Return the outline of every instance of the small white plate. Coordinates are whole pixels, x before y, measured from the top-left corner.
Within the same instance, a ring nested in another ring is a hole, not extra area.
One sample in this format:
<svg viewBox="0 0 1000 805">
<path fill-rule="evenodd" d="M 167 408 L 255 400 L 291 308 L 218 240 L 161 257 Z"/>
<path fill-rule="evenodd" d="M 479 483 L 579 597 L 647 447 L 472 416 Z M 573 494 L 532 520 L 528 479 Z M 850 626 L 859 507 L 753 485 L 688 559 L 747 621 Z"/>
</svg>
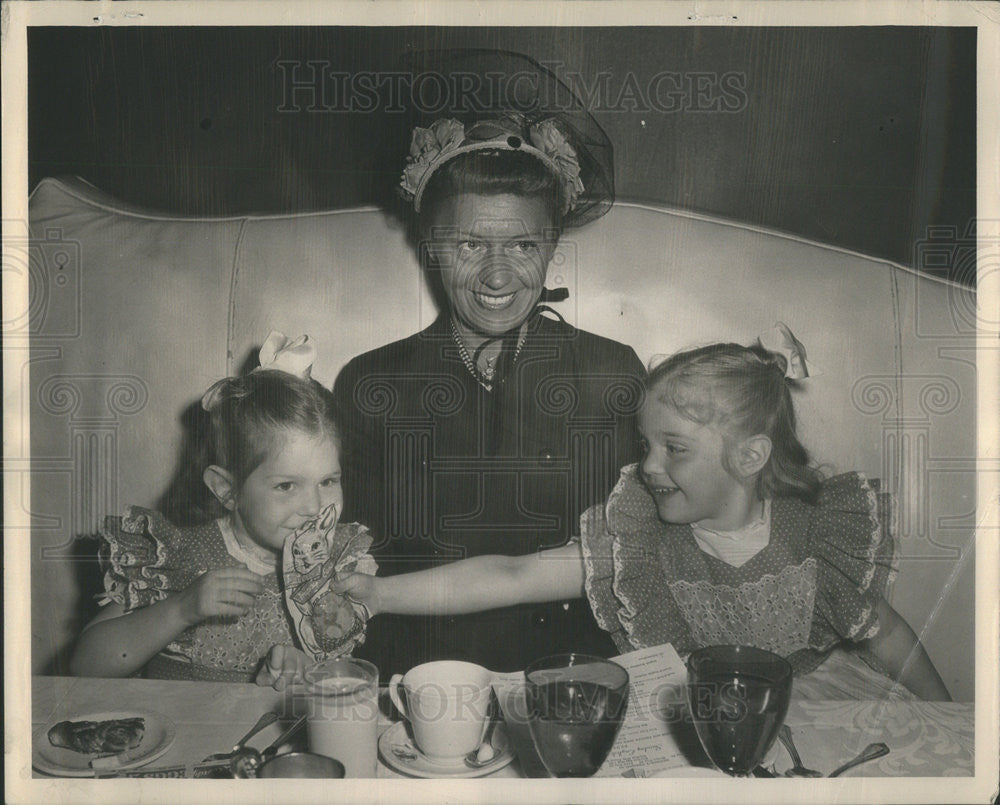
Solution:
<svg viewBox="0 0 1000 805">
<path fill-rule="evenodd" d="M 116 719 L 144 718 L 144 732 L 140 745 L 126 752 L 120 765 L 115 765 L 115 771 L 135 768 L 146 764 L 164 754 L 176 739 L 176 725 L 163 714 L 147 711 L 109 711 L 72 715 L 60 718 L 47 724 L 33 736 L 33 767 L 50 775 L 76 777 L 90 777 L 95 774 L 89 763 L 99 756 L 95 754 L 80 753 L 66 748 L 53 746 L 48 739 L 48 731 L 60 721 L 102 721 Z"/>
<path fill-rule="evenodd" d="M 486 776 L 499 770 L 511 763 L 514 758 L 503 723 L 498 723 L 493 734 L 492 745 L 496 753 L 493 760 L 484 766 L 474 769 L 466 765 L 462 758 L 453 765 L 447 765 L 428 759 L 416 747 L 407 733 L 405 722 L 397 722 L 380 736 L 378 743 L 379 751 L 384 762 L 392 768 L 407 775 L 423 778 L 469 778 Z M 403 754 L 396 754 L 394 748 Z M 415 756 L 412 760 L 408 755 Z"/>
</svg>

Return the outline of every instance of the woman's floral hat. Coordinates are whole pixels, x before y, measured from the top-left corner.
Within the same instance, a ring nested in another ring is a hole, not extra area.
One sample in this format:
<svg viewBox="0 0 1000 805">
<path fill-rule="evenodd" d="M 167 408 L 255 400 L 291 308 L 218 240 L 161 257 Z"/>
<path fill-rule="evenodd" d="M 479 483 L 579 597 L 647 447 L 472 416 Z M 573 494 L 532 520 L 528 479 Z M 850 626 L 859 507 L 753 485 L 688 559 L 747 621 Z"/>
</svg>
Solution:
<svg viewBox="0 0 1000 805">
<path fill-rule="evenodd" d="M 434 121 L 429 128 L 417 127 L 413 130 L 410 151 L 400 184 L 405 197 L 411 200 L 418 213 L 423 192 L 431 175 L 445 163 L 462 154 L 484 149 L 522 151 L 536 157 L 554 174 L 560 179 L 562 187 L 563 214 L 573 211 L 584 189 L 580 164 L 576 151 L 560 128 L 555 118 L 548 118 L 529 124 L 525 115 L 517 112 L 510 112 L 500 117 L 478 122 L 466 130 L 463 123 L 453 118 L 444 118 Z"/>
<path fill-rule="evenodd" d="M 423 86 L 422 80 L 443 91 L 431 109 L 420 104 L 418 91 L 404 113 L 405 130 L 410 136 L 410 149 L 397 190 L 419 212 L 428 182 L 438 168 L 462 154 L 477 151 L 524 151 L 539 160 L 560 182 L 564 227 L 578 226 L 598 218 L 611 208 L 614 198 L 613 148 L 605 132 L 573 90 L 553 72 L 522 53 L 483 49 L 422 50 L 408 55 L 400 66 L 401 74 L 409 77 L 412 87 Z"/>
</svg>

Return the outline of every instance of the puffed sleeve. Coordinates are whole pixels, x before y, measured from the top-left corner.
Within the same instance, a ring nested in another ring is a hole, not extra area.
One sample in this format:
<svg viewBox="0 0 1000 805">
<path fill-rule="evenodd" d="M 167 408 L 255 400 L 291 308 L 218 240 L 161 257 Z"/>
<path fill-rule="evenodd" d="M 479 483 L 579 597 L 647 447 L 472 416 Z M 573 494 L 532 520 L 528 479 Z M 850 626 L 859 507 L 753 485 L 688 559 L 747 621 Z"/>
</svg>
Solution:
<svg viewBox="0 0 1000 805">
<path fill-rule="evenodd" d="M 668 591 L 666 560 L 660 548 L 665 544 L 667 526 L 659 520 L 654 503 L 638 478 L 636 464 L 622 469 L 621 476 L 606 505 L 591 507 L 581 518 L 581 543 L 585 567 L 585 589 L 597 623 L 611 635 L 619 649 L 624 652 L 669 642 L 679 651 L 685 650 L 690 640 L 688 628 Z"/>
<path fill-rule="evenodd" d="M 614 574 L 613 546 L 614 539 L 608 531 L 603 503 L 592 507 L 581 515 L 581 546 L 585 570 L 585 589 L 596 623 L 611 636 L 620 651 L 625 652 L 633 650 L 618 616 L 619 604 L 613 592 Z"/>
<path fill-rule="evenodd" d="M 823 650 L 843 640 L 860 641 L 873 637 L 878 631 L 877 605 L 880 598 L 887 596 L 896 574 L 896 559 L 890 519 L 891 502 L 889 496 L 878 491 L 878 482 L 869 480 L 859 473 L 846 473 L 825 481 L 812 517 L 808 534 L 817 562 L 817 592 L 810 641 L 811 646 Z"/>
<path fill-rule="evenodd" d="M 138 507 L 127 507 L 122 517 L 107 517 L 101 529 L 102 543 L 100 554 L 104 575 L 105 592 L 101 604 L 113 601 L 122 605 L 126 613 L 163 599 L 171 591 L 184 588 L 190 580 L 177 578 L 186 572 L 179 566 L 178 555 L 183 549 L 180 531 L 159 513 Z"/>
</svg>

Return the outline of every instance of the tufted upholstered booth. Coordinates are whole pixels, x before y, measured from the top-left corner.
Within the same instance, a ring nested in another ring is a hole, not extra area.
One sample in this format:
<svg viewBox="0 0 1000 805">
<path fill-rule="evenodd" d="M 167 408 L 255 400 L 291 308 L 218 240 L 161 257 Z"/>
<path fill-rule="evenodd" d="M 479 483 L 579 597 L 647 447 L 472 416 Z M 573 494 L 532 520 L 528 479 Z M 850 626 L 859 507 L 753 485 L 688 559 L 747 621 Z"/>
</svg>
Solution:
<svg viewBox="0 0 1000 805">
<path fill-rule="evenodd" d="M 417 331 L 437 314 L 404 229 L 375 208 L 306 214 L 192 219 L 129 209 L 81 181 L 46 179 L 33 192 L 30 206 L 33 254 L 30 382 L 33 668 L 43 670 L 71 642 L 89 594 L 79 557 L 92 553 L 96 543 L 78 538 L 93 533 L 99 518 L 129 502 L 152 505 L 171 477 L 178 457 L 182 413 L 214 379 L 234 372 L 271 328 L 314 336 L 320 356 L 313 375 L 328 385 L 349 357 Z M 975 294 L 889 263 L 736 223 L 638 204 L 618 203 L 606 217 L 579 231 L 567 231 L 549 272 L 549 286 L 569 288 L 570 298 L 557 306 L 569 322 L 633 345 L 641 358 L 716 340 L 749 341 L 781 319 L 791 327 L 822 374 L 809 380 L 797 398 L 805 443 L 831 470 L 862 469 L 897 494 L 900 573 L 891 600 L 922 636 L 953 695 L 969 700 L 973 691 L 973 531 L 975 511 Z"/>
</svg>

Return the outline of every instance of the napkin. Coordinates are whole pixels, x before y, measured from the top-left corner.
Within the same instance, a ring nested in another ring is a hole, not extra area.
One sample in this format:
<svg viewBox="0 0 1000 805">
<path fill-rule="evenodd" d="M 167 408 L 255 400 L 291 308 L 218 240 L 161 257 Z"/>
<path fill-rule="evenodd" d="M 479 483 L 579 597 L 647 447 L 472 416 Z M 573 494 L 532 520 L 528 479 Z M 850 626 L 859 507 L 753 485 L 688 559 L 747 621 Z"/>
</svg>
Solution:
<svg viewBox="0 0 1000 805">
<path fill-rule="evenodd" d="M 330 590 L 332 578 L 339 572 L 375 573 L 377 565 L 368 552 L 373 539 L 367 529 L 357 524 L 338 524 L 339 511 L 334 503 L 287 536 L 283 546 L 282 569 L 286 604 L 303 649 L 314 661 L 349 654 L 358 643 L 363 642 L 368 613 L 362 605 Z"/>
</svg>

